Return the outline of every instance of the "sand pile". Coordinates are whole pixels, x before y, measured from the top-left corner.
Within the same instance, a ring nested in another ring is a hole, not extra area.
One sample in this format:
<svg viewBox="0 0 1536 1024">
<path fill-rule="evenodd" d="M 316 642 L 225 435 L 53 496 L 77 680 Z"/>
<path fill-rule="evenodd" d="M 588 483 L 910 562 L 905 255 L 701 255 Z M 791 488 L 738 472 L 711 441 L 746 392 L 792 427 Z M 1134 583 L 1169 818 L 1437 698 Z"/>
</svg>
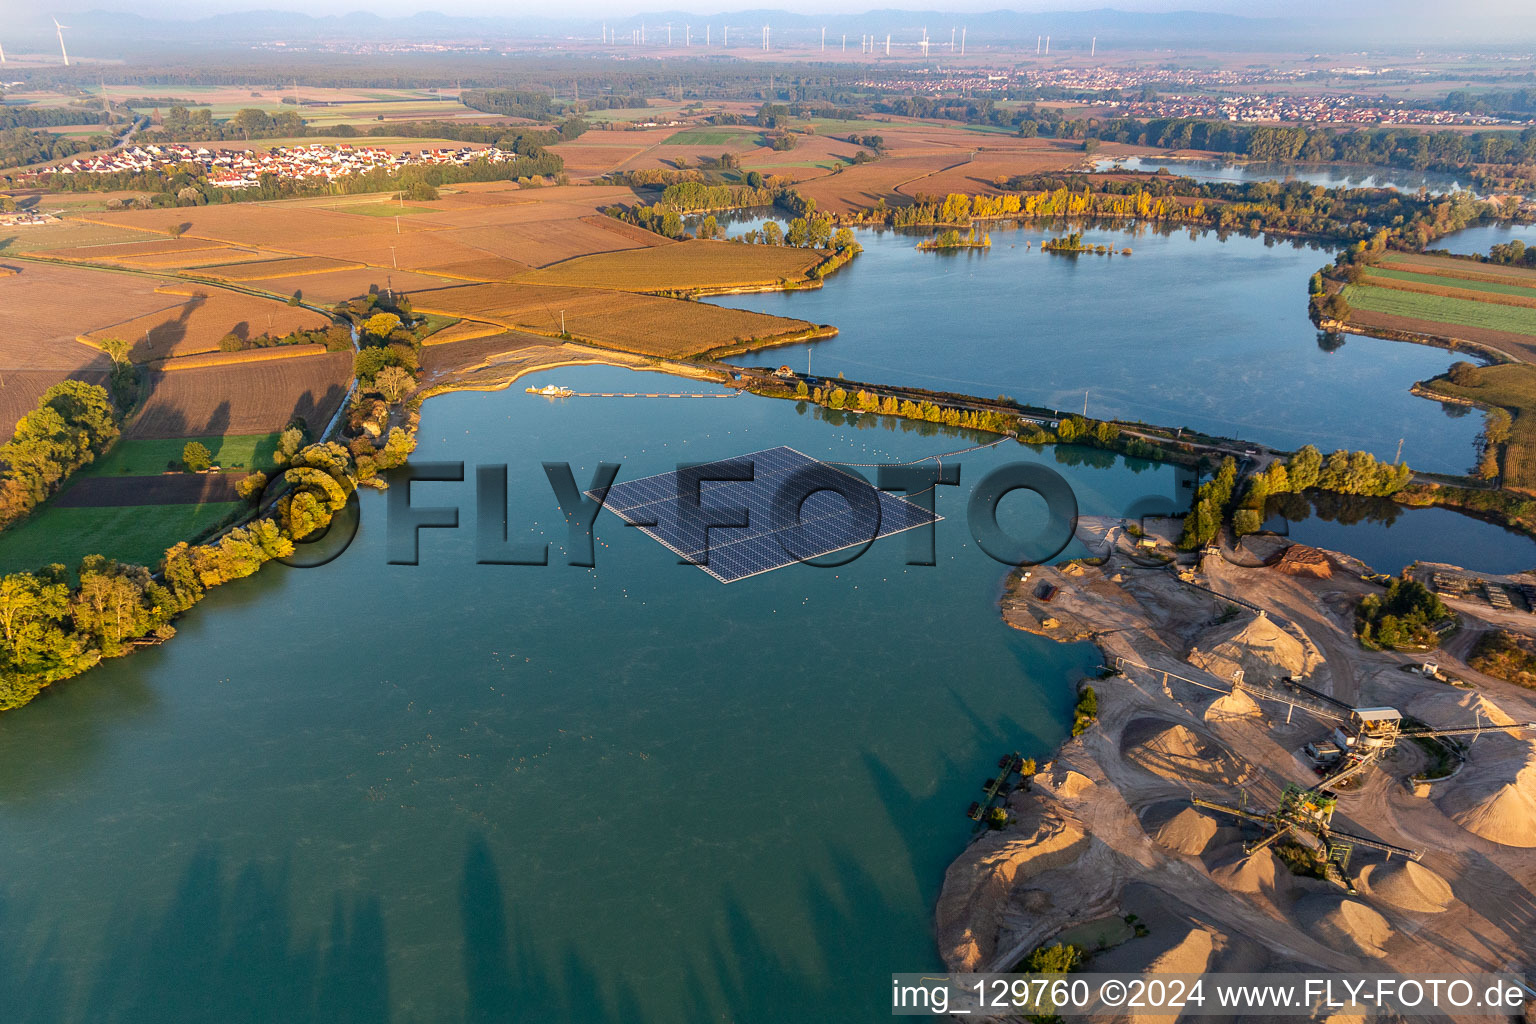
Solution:
<svg viewBox="0 0 1536 1024">
<path fill-rule="evenodd" d="M 1481 694 L 1467 693 L 1446 686 L 1446 689 L 1428 691 L 1409 705 L 1409 711 L 1415 717 L 1441 728 L 1495 724 L 1512 724 L 1515 720 L 1495 704 Z"/>
<path fill-rule="evenodd" d="M 1437 913 L 1448 909 L 1454 899 L 1451 887 L 1440 875 L 1416 862 L 1405 860 L 1396 859 L 1384 864 L 1370 864 L 1360 874 L 1360 888 L 1366 894 L 1389 905 L 1409 911 Z"/>
<path fill-rule="evenodd" d="M 1473 834 L 1496 843 L 1519 848 L 1536 848 L 1536 744 L 1485 736 L 1472 748 L 1465 765 L 1457 776 L 1434 789 L 1439 807 L 1451 819 Z"/>
<path fill-rule="evenodd" d="M 1295 544 L 1288 548 L 1275 567 L 1279 571 L 1290 575 L 1326 579 L 1331 578 L 1333 574 L 1333 564 L 1324 552 L 1316 548 L 1300 544 Z"/>
<path fill-rule="evenodd" d="M 1242 718 L 1260 715 L 1261 709 L 1251 696 L 1239 688 L 1229 693 L 1217 697 L 1206 709 L 1203 716 L 1205 721 L 1212 722 L 1228 718 Z"/>
<path fill-rule="evenodd" d="M 1219 828 L 1215 819 L 1198 809 L 1180 801 L 1170 801 L 1149 807 L 1142 812 L 1142 825 L 1147 834 L 1162 846 L 1176 853 L 1187 855 L 1199 855 L 1209 847 Z"/>
<path fill-rule="evenodd" d="M 1231 680 L 1240 668 L 1246 681 L 1272 685 L 1289 676 L 1301 677 L 1311 673 L 1320 662 L 1318 656 L 1306 648 L 1298 639 L 1281 629 L 1271 619 L 1254 616 L 1211 627 L 1197 638 L 1188 655 L 1188 661 L 1221 679 Z"/>
<path fill-rule="evenodd" d="M 1238 851 L 1235 858 L 1211 870 L 1211 877 L 1219 884 L 1230 891 L 1253 894 L 1263 893 L 1278 894 L 1291 890 L 1293 877 L 1288 869 L 1271 850 L 1265 849 L 1251 855 Z"/>
<path fill-rule="evenodd" d="M 995 954 L 999 936 L 1015 912 L 1015 900 L 1026 900 L 1029 880 L 1043 873 L 1072 864 L 1087 856 L 1092 841 L 1077 824 L 1053 813 L 1036 812 L 1025 812 L 1016 826 L 1006 831 L 985 833 L 949 866 L 936 910 L 938 942 L 946 963 L 954 970 L 973 971 Z M 1044 895 L 1029 908 L 1041 917 L 1052 910 L 1052 901 Z M 1061 895 L 1065 901 L 1084 902 L 1090 894 L 1082 891 Z M 1111 884 L 1107 871 L 1101 879 L 1106 887 Z"/>
<path fill-rule="evenodd" d="M 1185 725 L 1151 717 L 1134 720 L 1127 725 L 1121 736 L 1121 753 L 1126 760 L 1152 773 L 1174 781 L 1202 780 L 1230 785 L 1242 782 L 1248 775 L 1236 758 L 1216 743 L 1196 733 Z"/>
<path fill-rule="evenodd" d="M 1317 894 L 1304 899 L 1297 909 L 1297 917 L 1320 941 L 1341 952 L 1377 958 L 1385 956 L 1384 946 L 1393 934 L 1391 926 L 1384 917 L 1363 903 L 1326 894 Z"/>
<path fill-rule="evenodd" d="M 1095 785 L 1092 779 L 1077 771 L 1062 767 L 1035 776 L 1033 784 L 1061 799 L 1075 799 Z"/>
</svg>

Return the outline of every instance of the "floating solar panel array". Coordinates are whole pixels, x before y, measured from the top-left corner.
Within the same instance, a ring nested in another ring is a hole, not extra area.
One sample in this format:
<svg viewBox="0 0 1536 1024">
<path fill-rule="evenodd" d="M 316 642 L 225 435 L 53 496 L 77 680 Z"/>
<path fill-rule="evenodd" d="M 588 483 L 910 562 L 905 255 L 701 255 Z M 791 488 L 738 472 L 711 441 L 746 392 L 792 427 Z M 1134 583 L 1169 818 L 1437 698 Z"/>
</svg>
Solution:
<svg viewBox="0 0 1536 1024">
<path fill-rule="evenodd" d="M 876 539 L 930 524 L 942 518 L 903 497 L 878 490 L 860 476 L 783 446 L 612 485 L 606 494 L 605 507 L 724 584 L 872 542 Z"/>
</svg>

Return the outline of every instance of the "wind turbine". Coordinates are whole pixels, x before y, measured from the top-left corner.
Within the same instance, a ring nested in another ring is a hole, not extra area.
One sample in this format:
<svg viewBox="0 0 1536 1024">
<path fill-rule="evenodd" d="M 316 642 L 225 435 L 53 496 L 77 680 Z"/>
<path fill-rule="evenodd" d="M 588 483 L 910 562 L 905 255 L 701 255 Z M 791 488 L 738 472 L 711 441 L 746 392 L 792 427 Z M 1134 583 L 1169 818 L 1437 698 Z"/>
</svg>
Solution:
<svg viewBox="0 0 1536 1024">
<path fill-rule="evenodd" d="M 62 33 L 69 26 L 63 26 L 58 22 L 56 18 L 53 18 L 55 24 L 63 58 L 64 65 L 69 66 L 70 64 Z"/>
</svg>

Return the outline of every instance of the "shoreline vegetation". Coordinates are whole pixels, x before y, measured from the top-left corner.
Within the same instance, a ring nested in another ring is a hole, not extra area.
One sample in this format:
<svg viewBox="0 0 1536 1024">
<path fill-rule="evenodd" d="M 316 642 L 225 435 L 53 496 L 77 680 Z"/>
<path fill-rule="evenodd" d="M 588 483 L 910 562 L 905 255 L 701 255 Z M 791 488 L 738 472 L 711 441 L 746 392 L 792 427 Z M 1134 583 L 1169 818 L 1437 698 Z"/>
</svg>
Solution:
<svg viewBox="0 0 1536 1024">
<path fill-rule="evenodd" d="M 1073 256 L 1087 254 L 1114 256 L 1118 254 L 1126 257 L 1132 254 L 1132 249 L 1128 247 L 1116 250 L 1113 246 L 1083 242 L 1082 233 L 1073 231 L 1064 236 L 1048 239 L 1041 244 L 1041 251 Z"/>
</svg>

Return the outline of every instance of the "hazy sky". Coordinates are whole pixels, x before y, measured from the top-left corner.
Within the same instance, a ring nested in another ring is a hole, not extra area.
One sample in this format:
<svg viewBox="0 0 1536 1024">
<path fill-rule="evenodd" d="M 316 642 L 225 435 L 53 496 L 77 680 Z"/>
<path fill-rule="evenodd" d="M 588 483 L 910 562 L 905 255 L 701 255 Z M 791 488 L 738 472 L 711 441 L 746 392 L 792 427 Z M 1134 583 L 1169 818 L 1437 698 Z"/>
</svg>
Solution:
<svg viewBox="0 0 1536 1024">
<path fill-rule="evenodd" d="M 1453 5 L 1425 0 L 1356 0 L 1344 4 L 1336 0 L 1048 0 L 1025 3 L 989 2 L 982 0 L 823 0 L 814 3 L 807 0 L 750 0 L 740 4 L 660 2 L 648 3 L 643 0 L 567 0 L 557 5 L 517 0 L 319 0 L 58 0 L 47 7 L 60 12 L 94 10 L 129 11 L 148 16 L 197 17 L 219 12 L 253 10 L 294 10 L 320 15 L 364 10 L 383 15 L 406 15 L 426 10 L 461 15 L 591 17 L 624 16 L 655 10 L 684 10 L 706 14 L 745 9 L 779 9 L 800 12 L 854 13 L 874 8 L 968 11 L 1014 10 L 1025 11 L 1093 10 L 1108 7 L 1128 11 L 1208 11 L 1262 17 L 1311 17 L 1388 18 L 1400 25 L 1416 22 L 1427 25 L 1450 18 L 1463 25 L 1474 20 L 1486 24 L 1511 17 L 1530 18 L 1533 5 L 1526 0 L 1471 0 Z"/>
</svg>

